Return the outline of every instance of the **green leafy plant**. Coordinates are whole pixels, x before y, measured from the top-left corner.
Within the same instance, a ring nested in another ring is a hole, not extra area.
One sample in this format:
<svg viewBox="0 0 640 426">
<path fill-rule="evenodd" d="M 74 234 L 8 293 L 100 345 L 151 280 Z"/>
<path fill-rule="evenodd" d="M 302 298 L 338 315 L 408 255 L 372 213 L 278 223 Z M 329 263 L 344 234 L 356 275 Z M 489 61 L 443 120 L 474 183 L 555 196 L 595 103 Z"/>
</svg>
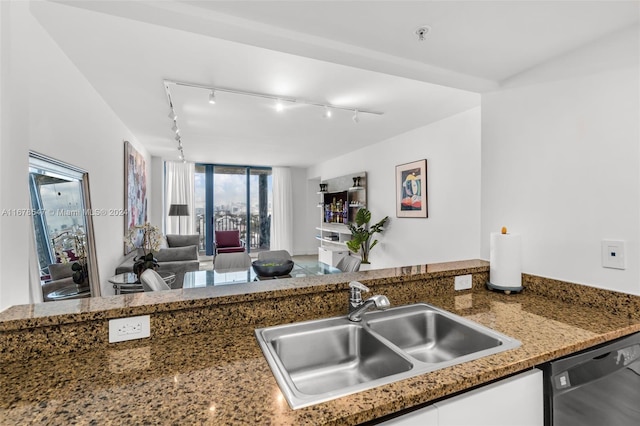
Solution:
<svg viewBox="0 0 640 426">
<path fill-rule="evenodd" d="M 371 212 L 365 208 L 361 208 L 357 213 L 355 219 L 355 225 L 351 223 L 346 224 L 351 232 L 351 240 L 346 242 L 348 249 L 356 254 L 360 253 L 363 264 L 369 264 L 369 254 L 371 249 L 378 243 L 377 239 L 371 241 L 372 237 L 375 233 L 380 233 L 384 230 L 383 227 L 389 219 L 388 215 L 375 224 L 371 226 L 368 225 L 371 219 Z"/>
</svg>

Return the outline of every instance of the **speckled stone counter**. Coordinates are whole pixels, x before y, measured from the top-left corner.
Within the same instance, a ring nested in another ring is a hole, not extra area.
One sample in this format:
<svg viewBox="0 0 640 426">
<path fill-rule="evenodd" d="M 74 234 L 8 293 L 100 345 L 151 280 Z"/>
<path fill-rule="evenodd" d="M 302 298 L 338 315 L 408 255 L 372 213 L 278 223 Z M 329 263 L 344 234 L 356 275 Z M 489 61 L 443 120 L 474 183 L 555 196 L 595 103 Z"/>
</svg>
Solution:
<svg viewBox="0 0 640 426">
<path fill-rule="evenodd" d="M 435 400 L 535 366 L 552 359 L 640 330 L 640 298 L 612 292 L 524 275 L 524 292 L 508 295 L 486 290 L 487 263 L 449 265 L 447 272 L 417 279 L 395 281 L 388 276 L 369 282 L 377 292 L 388 295 L 394 305 L 417 302 L 430 303 L 487 326 L 522 341 L 519 348 L 298 410 L 291 410 L 284 399 L 254 336 L 254 327 L 268 325 L 281 318 L 272 312 L 289 309 L 294 305 L 280 304 L 289 298 L 253 299 L 264 302 L 263 312 L 237 314 L 231 311 L 243 304 L 219 303 L 205 306 L 226 306 L 229 311 L 213 311 L 230 315 L 230 326 L 219 326 L 192 333 L 177 333 L 174 326 L 166 326 L 167 332 L 149 339 L 108 345 L 96 344 L 93 349 L 45 356 L 32 356 L 25 360 L 10 360 L 0 364 L 0 424 L 190 424 L 355 425 Z M 332 301 L 322 304 L 323 316 L 344 315 L 346 289 L 339 282 L 309 296 L 320 304 L 325 291 L 338 293 L 340 303 Z M 453 276 L 473 270 L 474 290 L 453 292 Z M 107 317 L 115 313 L 97 310 L 95 314 L 78 312 L 71 315 L 89 315 L 79 323 L 99 321 L 93 315 Z M 14 324 L 5 327 L 4 333 L 29 333 L 33 330 Z M 73 326 L 67 320 L 41 320 L 59 325 Z M 302 314 L 311 308 L 305 305 L 287 315 Z M 428 273 L 409 269 L 402 277 Z M 153 304 L 141 303 L 142 309 L 152 309 Z M 158 312 L 173 315 L 161 305 Z M 294 299 L 302 296 L 292 290 Z"/>
</svg>

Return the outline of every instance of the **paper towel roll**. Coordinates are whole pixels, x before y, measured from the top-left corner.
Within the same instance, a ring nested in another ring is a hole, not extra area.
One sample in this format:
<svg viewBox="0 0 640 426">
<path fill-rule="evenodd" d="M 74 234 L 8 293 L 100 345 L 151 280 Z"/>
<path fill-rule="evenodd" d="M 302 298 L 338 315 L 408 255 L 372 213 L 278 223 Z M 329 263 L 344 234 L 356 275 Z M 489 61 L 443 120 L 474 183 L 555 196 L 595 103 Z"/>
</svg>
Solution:
<svg viewBox="0 0 640 426">
<path fill-rule="evenodd" d="M 521 238 L 519 234 L 511 234 L 491 233 L 490 244 L 490 273 L 489 280 L 491 285 L 495 288 L 520 289 L 522 284 L 521 277 Z"/>
</svg>

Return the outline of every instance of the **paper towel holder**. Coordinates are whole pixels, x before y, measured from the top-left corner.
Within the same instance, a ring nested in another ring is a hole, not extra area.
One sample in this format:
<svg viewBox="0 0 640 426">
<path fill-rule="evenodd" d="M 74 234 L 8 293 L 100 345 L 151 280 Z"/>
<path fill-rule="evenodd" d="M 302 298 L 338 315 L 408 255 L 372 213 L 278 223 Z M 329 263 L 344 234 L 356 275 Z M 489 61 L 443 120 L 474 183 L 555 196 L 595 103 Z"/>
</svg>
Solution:
<svg viewBox="0 0 640 426">
<path fill-rule="evenodd" d="M 512 287 L 500 286 L 492 284 L 490 281 L 487 281 L 487 287 L 492 290 L 500 291 L 504 291 L 504 293 L 508 295 L 508 294 L 513 293 L 511 292 L 517 293 L 523 290 L 523 286 Z"/>
</svg>

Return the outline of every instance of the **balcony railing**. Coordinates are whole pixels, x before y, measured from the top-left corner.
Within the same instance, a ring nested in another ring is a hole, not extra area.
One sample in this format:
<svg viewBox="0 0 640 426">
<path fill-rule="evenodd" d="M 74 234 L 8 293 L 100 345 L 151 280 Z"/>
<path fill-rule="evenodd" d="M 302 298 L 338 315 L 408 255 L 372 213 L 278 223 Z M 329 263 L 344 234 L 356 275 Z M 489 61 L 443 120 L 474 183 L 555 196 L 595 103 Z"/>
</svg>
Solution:
<svg viewBox="0 0 640 426">
<path fill-rule="evenodd" d="M 242 214 L 216 213 L 215 218 L 215 230 L 239 230 L 241 240 L 245 241 L 246 246 L 252 251 L 269 248 L 270 225 L 271 215 L 267 216 L 262 225 L 258 214 L 252 214 L 250 218 L 250 232 L 247 238 L 247 226 L 246 215 Z M 196 223 L 196 231 L 199 235 L 199 250 L 204 251 L 206 246 L 205 233 L 205 219 L 204 215 L 198 215 Z"/>
</svg>

